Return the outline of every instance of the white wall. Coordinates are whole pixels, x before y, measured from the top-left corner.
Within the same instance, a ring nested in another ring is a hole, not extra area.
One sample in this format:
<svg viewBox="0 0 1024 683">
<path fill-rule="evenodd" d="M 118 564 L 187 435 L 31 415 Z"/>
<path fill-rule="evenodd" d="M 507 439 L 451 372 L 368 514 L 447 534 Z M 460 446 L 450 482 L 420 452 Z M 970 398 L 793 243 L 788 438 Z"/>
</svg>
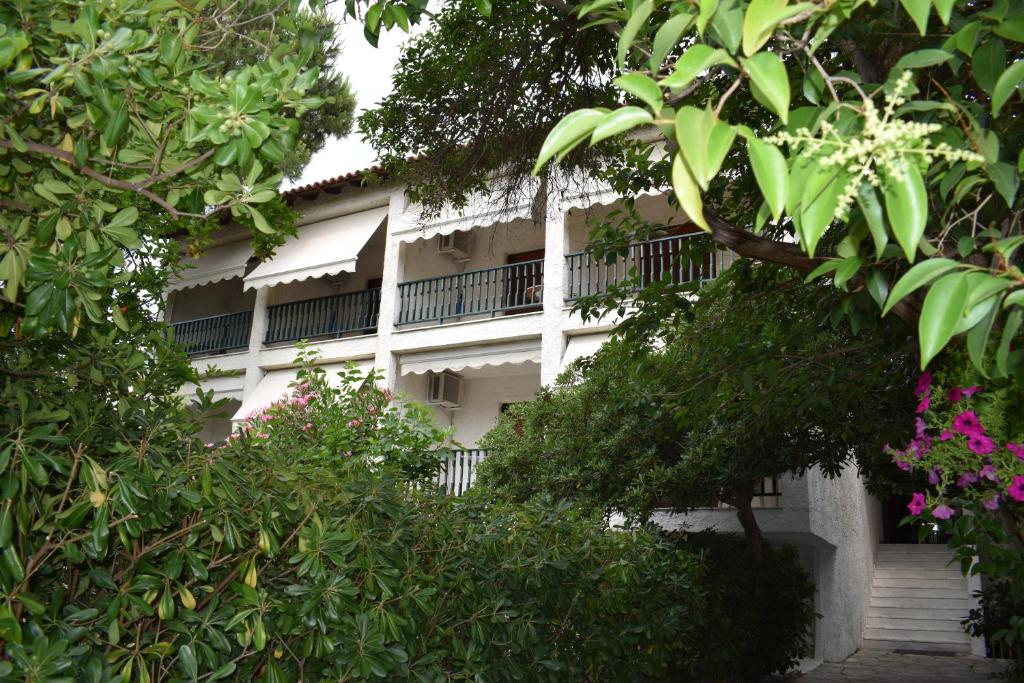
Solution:
<svg viewBox="0 0 1024 683">
<path fill-rule="evenodd" d="M 170 309 L 169 323 L 175 323 L 218 315 L 252 310 L 255 297 L 255 291 L 243 292 L 241 278 L 230 279 L 173 292 L 173 300 Z"/>
</svg>

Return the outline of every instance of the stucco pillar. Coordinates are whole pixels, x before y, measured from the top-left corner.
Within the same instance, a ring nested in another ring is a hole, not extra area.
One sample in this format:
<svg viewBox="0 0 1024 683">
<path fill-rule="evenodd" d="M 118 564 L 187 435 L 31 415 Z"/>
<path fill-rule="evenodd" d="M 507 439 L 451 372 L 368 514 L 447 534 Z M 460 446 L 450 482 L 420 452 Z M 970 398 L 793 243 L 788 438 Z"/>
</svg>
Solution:
<svg viewBox="0 0 1024 683">
<path fill-rule="evenodd" d="M 393 392 L 397 386 L 398 372 L 398 359 L 391 351 L 397 313 L 397 301 L 398 285 L 404 277 L 404 264 L 402 260 L 402 243 L 392 236 L 394 228 L 402 224 L 399 218 L 406 210 L 406 201 L 403 191 L 397 190 L 391 197 L 386 235 L 382 280 L 381 299 L 378 319 L 375 369 L 384 376 L 381 383 Z"/>
<path fill-rule="evenodd" d="M 543 289 L 543 321 L 541 347 L 541 385 L 552 384 L 558 375 L 564 348 L 564 339 L 562 324 L 564 301 L 564 287 L 565 255 L 567 248 L 566 214 L 562 207 L 561 197 L 556 191 L 548 190 L 544 215 L 545 243 L 545 255 Z"/>
<path fill-rule="evenodd" d="M 267 307 L 271 303 L 272 291 L 268 286 L 257 289 L 254 303 L 252 323 L 250 334 L 243 392 L 243 400 L 251 394 L 264 376 L 264 372 L 260 366 L 260 354 L 267 329 L 268 321 Z"/>
<path fill-rule="evenodd" d="M 173 309 L 177 291 L 166 291 L 162 293 L 163 305 L 162 309 L 158 311 L 157 320 L 161 322 L 169 322 L 174 319 L 172 317 Z"/>
</svg>

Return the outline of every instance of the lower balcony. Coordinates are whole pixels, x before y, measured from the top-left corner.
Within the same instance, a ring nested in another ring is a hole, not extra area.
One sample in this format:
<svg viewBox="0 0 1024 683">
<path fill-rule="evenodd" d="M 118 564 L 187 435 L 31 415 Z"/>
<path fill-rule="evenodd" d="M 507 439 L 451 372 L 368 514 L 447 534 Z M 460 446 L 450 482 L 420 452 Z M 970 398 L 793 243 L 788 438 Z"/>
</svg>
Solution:
<svg viewBox="0 0 1024 683">
<path fill-rule="evenodd" d="M 367 290 L 268 306 L 267 330 L 264 343 L 294 342 L 300 339 L 337 338 L 351 334 L 369 334 L 375 332 L 377 328 L 381 297 L 381 288 L 372 288 Z"/>
<path fill-rule="evenodd" d="M 488 453 L 487 449 L 473 449 L 469 450 L 453 450 L 442 465 L 437 481 L 438 486 L 442 488 L 450 495 L 461 496 L 472 486 L 475 480 L 478 465 L 487 457 Z"/>
<path fill-rule="evenodd" d="M 213 354 L 248 348 L 253 314 L 251 310 L 178 322 L 170 325 L 174 340 L 185 348 L 188 355 Z"/>
</svg>

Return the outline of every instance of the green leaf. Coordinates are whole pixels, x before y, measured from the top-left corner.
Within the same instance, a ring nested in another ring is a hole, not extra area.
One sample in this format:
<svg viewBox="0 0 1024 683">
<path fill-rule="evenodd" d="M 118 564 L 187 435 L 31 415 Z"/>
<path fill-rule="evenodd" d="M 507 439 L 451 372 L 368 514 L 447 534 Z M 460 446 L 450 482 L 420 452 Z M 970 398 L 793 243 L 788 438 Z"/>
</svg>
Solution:
<svg viewBox="0 0 1024 683">
<path fill-rule="evenodd" d="M 897 281 L 882 310 L 882 314 L 886 315 L 895 304 L 910 294 L 938 277 L 959 267 L 958 263 L 954 260 L 938 258 L 940 259 L 928 259 L 917 264 L 909 270 Z"/>
<path fill-rule="evenodd" d="M 739 0 L 719 0 L 718 7 L 711 20 L 708 32 L 708 37 L 722 45 L 731 54 L 738 53 L 742 39 L 743 21 L 744 14 Z"/>
<path fill-rule="evenodd" d="M 900 72 L 910 69 L 926 68 L 947 62 L 953 58 L 953 54 L 945 50 L 937 49 L 922 49 L 907 54 L 900 58 L 893 69 Z"/>
<path fill-rule="evenodd" d="M 866 280 L 867 290 L 880 309 L 882 309 L 889 294 L 889 284 L 884 272 L 878 268 L 872 268 L 867 271 Z"/>
<path fill-rule="evenodd" d="M 676 138 L 687 165 L 700 188 L 706 190 L 710 181 L 717 173 L 735 137 L 735 129 L 724 122 L 718 120 L 716 115 L 709 109 L 702 110 L 688 105 L 679 110 L 676 117 Z"/>
<path fill-rule="evenodd" d="M 858 194 L 858 204 L 864 217 L 875 246 L 876 259 L 881 261 L 885 248 L 888 243 L 888 232 L 884 223 L 883 210 L 874 187 L 866 182 L 861 184 Z"/>
<path fill-rule="evenodd" d="M 707 25 L 718 8 L 719 0 L 699 0 L 699 11 L 696 23 L 698 34 L 703 35 Z"/>
<path fill-rule="evenodd" d="M 836 270 L 838 268 L 842 261 L 841 259 L 828 259 L 818 265 L 805 277 L 804 282 L 808 284 L 821 277 Z"/>
<path fill-rule="evenodd" d="M 785 157 L 778 147 L 751 136 L 747 140 L 747 151 L 756 180 L 775 220 L 779 220 L 785 208 L 785 202 L 788 190 L 788 167 Z"/>
<path fill-rule="evenodd" d="M 621 108 L 607 114 L 604 121 L 594 129 L 590 144 L 592 145 L 608 138 L 633 129 L 638 126 L 650 124 L 654 119 L 650 112 L 639 107 L 631 106 Z"/>
<path fill-rule="evenodd" d="M 910 262 L 914 262 L 920 241 L 925 229 L 927 218 L 927 201 L 924 182 L 916 164 L 904 162 L 904 173 L 898 178 L 888 177 L 885 190 L 886 211 L 892 231 Z"/>
<path fill-rule="evenodd" d="M 998 310 L 998 306 L 994 306 L 983 320 L 968 331 L 966 337 L 966 345 L 971 362 L 983 376 L 988 377 L 984 367 L 984 355 L 987 348 L 990 335 Z"/>
<path fill-rule="evenodd" d="M 998 115 L 1003 106 L 1016 91 L 1022 79 L 1024 79 L 1024 60 L 1018 60 L 1012 64 L 1001 74 L 996 82 L 992 92 L 992 111 L 993 115 Z"/>
<path fill-rule="evenodd" d="M 996 82 L 1005 69 L 1007 55 L 1004 42 L 998 38 L 991 38 L 976 48 L 971 56 L 971 70 L 975 80 L 985 92 L 991 94 L 995 88 Z"/>
<path fill-rule="evenodd" d="M 673 188 L 681 206 L 686 213 L 690 220 L 706 231 L 710 231 L 710 227 L 703 215 L 703 204 L 698 186 L 683 159 L 681 154 L 677 154 L 673 162 L 672 175 Z"/>
<path fill-rule="evenodd" d="M 607 114 L 607 110 L 591 109 L 581 109 L 573 112 L 564 117 L 550 132 L 543 143 L 536 163 L 533 169 L 534 176 L 542 169 L 545 163 L 553 157 L 561 158 L 570 151 L 584 139 L 599 125 L 603 122 Z"/>
<path fill-rule="evenodd" d="M 685 11 L 673 16 L 662 25 L 657 32 L 654 39 L 649 64 L 652 73 L 657 74 L 667 56 L 674 48 L 683 34 L 695 20 L 695 14 Z"/>
<path fill-rule="evenodd" d="M 1020 43 L 1024 42 L 1024 16 L 1016 16 L 999 21 L 996 25 L 993 30 L 998 35 L 1014 42 Z"/>
<path fill-rule="evenodd" d="M 182 645 L 178 651 L 179 664 L 182 671 L 189 680 L 196 681 L 198 677 L 198 663 L 190 645 Z"/>
<path fill-rule="evenodd" d="M 814 172 L 809 176 L 801 198 L 800 225 L 800 234 L 803 247 L 809 255 L 814 256 L 817 244 L 834 219 L 840 195 L 849 179 L 847 173 L 839 168 L 817 166 Z"/>
<path fill-rule="evenodd" d="M 255 227 L 263 233 L 273 234 L 275 231 L 270 225 L 266 219 L 259 210 L 251 206 L 246 207 L 252 218 Z"/>
<path fill-rule="evenodd" d="M 660 81 L 660 85 L 675 90 L 682 89 L 688 85 L 702 72 L 717 65 L 726 64 L 735 66 L 735 62 L 724 50 L 713 48 L 704 44 L 696 44 L 689 48 L 677 61 L 672 74 Z"/>
<path fill-rule="evenodd" d="M 492 13 L 492 4 L 490 0 L 474 0 L 476 6 L 481 15 L 485 17 L 490 17 Z M 399 4 L 393 7 L 400 8 Z M 407 24 L 405 30 L 409 30 Z"/>
<path fill-rule="evenodd" d="M 785 66 L 779 56 L 773 53 L 763 52 L 740 61 L 750 77 L 751 91 L 756 99 L 779 116 L 784 124 L 788 121 L 790 97 L 790 86 Z"/>
<path fill-rule="evenodd" d="M 997 162 L 987 166 L 986 170 L 996 189 L 1006 202 L 1008 207 L 1012 209 L 1014 207 L 1016 195 L 1019 188 L 1019 177 L 1015 168 L 1011 164 L 1004 162 Z"/>
<path fill-rule="evenodd" d="M 932 0 L 900 0 L 901 4 L 913 20 L 922 36 L 926 35 L 928 19 L 930 14 Z"/>
<path fill-rule="evenodd" d="M 930 361 L 947 345 L 965 312 L 970 294 L 966 272 L 955 272 L 943 276 L 930 287 L 922 308 L 918 327 L 922 369 L 926 368 Z"/>
<path fill-rule="evenodd" d="M 660 112 L 663 102 L 661 89 L 657 83 L 645 74 L 635 72 L 620 76 L 613 81 L 616 86 L 646 103 L 655 115 Z"/>
<path fill-rule="evenodd" d="M 654 5 L 653 0 L 644 0 L 634 7 L 632 14 L 622 30 L 619 38 L 616 62 L 620 70 L 624 68 L 626 59 L 635 39 L 645 25 L 653 10 Z"/>
<path fill-rule="evenodd" d="M 742 46 L 744 54 L 749 57 L 758 51 L 769 39 L 779 23 L 790 17 L 810 9 L 814 9 L 815 5 L 808 3 L 801 3 L 792 6 L 788 6 L 788 0 L 752 0 L 747 8 L 743 24 Z"/>
<path fill-rule="evenodd" d="M 996 366 L 1001 375 L 1005 376 L 1008 375 L 1008 361 L 1012 343 L 1018 332 L 1024 319 L 1024 310 L 1015 307 L 1007 317 L 1002 334 L 1001 340 L 996 352 Z"/>
</svg>

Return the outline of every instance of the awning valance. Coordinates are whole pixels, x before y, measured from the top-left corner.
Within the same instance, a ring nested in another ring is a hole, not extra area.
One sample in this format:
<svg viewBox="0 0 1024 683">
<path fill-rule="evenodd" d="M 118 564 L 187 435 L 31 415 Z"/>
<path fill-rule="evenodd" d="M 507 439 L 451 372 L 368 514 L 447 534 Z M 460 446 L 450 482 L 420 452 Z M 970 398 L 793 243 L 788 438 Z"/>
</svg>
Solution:
<svg viewBox="0 0 1024 683">
<path fill-rule="evenodd" d="M 388 207 L 380 207 L 374 209 L 337 217 L 300 227 L 297 235 L 288 238 L 271 259 L 261 264 L 244 278 L 244 289 L 257 289 L 285 283 L 355 271 L 357 256 L 387 216 Z"/>
<path fill-rule="evenodd" d="M 469 368 L 477 369 L 487 366 L 498 366 L 508 364 L 517 365 L 527 363 L 540 363 L 541 358 L 540 340 L 524 341 L 483 346 L 450 348 L 405 354 L 400 357 L 401 375 L 448 371 L 456 372 Z"/>
<path fill-rule="evenodd" d="M 273 370 L 266 373 L 255 389 L 242 401 L 242 405 L 231 419 L 235 421 L 243 420 L 252 414 L 266 408 L 280 399 L 290 397 L 292 390 L 290 386 L 297 378 L 298 368 Z M 342 383 L 338 373 L 345 369 L 348 364 L 343 362 L 319 366 L 325 371 L 329 385 L 338 386 Z M 365 376 L 373 367 L 373 359 L 352 361 Z"/>
<path fill-rule="evenodd" d="M 186 268 L 179 277 L 169 283 L 166 290 L 171 291 L 181 290 L 237 277 L 243 277 L 248 259 L 254 254 L 249 242 L 244 240 L 209 248 L 197 258 L 185 258 L 182 262 Z"/>
</svg>

